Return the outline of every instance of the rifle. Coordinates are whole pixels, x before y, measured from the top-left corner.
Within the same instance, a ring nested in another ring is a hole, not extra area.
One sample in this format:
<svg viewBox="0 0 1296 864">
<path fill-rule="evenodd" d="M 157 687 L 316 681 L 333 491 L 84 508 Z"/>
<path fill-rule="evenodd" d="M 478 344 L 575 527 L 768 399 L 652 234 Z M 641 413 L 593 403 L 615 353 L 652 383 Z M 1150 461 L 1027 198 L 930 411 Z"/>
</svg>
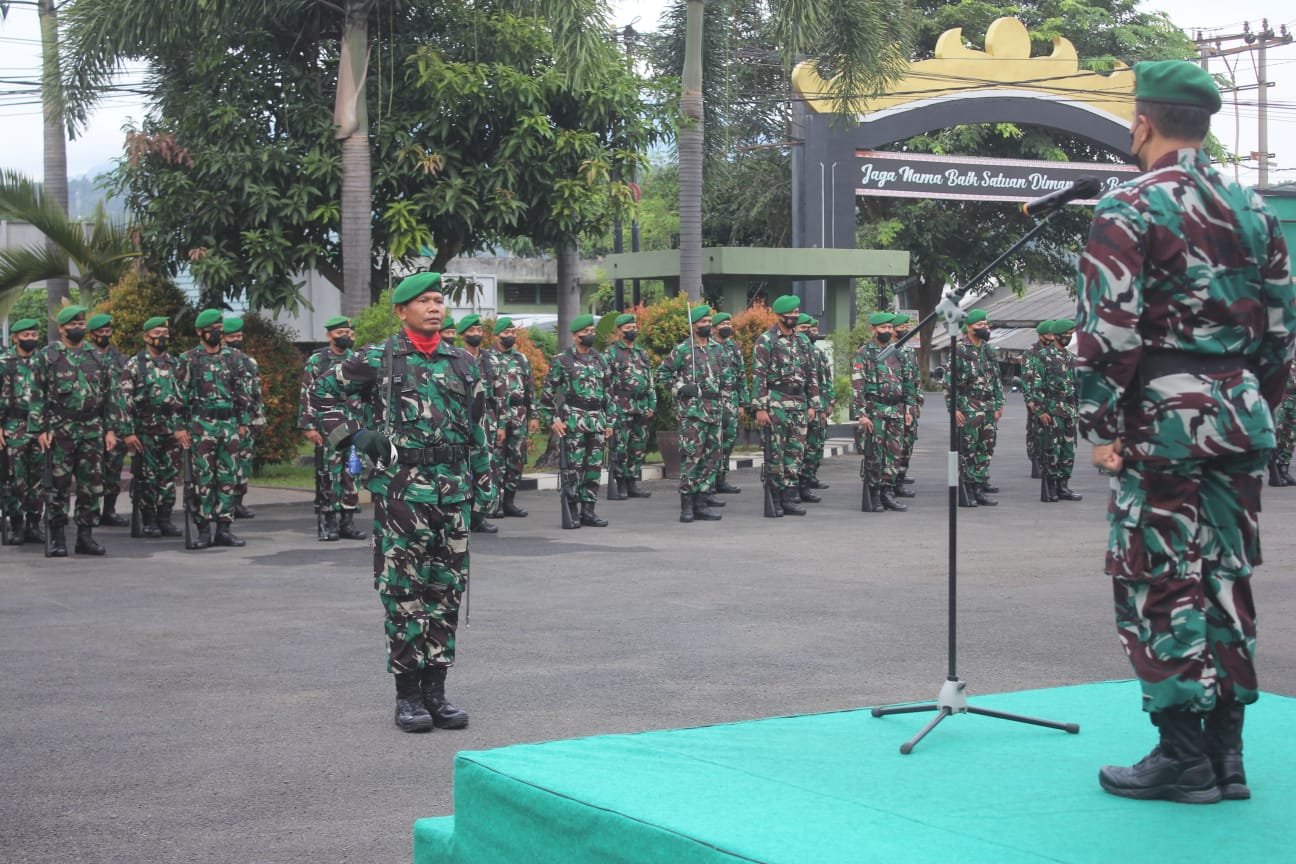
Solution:
<svg viewBox="0 0 1296 864">
<path fill-rule="evenodd" d="M 193 534 L 194 523 L 197 517 L 197 503 L 194 485 L 192 447 L 183 449 L 183 487 L 184 521 L 184 545 L 187 550 L 196 549 L 195 540 Z"/>
<path fill-rule="evenodd" d="M 317 518 L 317 540 L 322 541 L 327 539 L 325 527 L 325 508 L 327 504 L 327 490 L 331 483 L 331 478 L 328 470 L 324 446 L 316 446 L 314 453 L 314 476 L 315 486 L 314 511 Z"/>
<path fill-rule="evenodd" d="M 9 545 L 11 527 L 9 519 L 8 510 L 12 493 L 12 477 L 8 447 L 0 447 L 0 544 Z"/>
<path fill-rule="evenodd" d="M 580 523 L 577 514 L 577 502 L 578 494 L 576 493 L 574 472 L 571 467 L 564 436 L 559 436 L 559 487 L 562 516 L 562 529 L 569 529 L 580 528 Z"/>
<path fill-rule="evenodd" d="M 130 534 L 131 538 L 139 538 L 143 536 L 142 512 L 140 506 L 140 490 L 141 454 L 137 452 L 132 455 L 131 462 L 131 479 L 129 487 L 129 494 L 131 502 Z"/>
<path fill-rule="evenodd" d="M 44 487 L 45 499 L 41 522 L 42 531 L 44 535 L 44 554 L 46 558 L 53 556 L 52 534 L 51 525 L 55 504 L 55 500 L 53 478 L 52 443 L 43 453 L 42 482 Z"/>
<path fill-rule="evenodd" d="M 763 491 L 764 517 L 769 518 L 776 518 L 782 515 L 777 504 L 778 491 L 775 482 L 775 475 L 773 466 L 771 433 L 770 426 L 767 425 L 761 429 L 763 452 L 763 462 L 761 472 L 761 480 Z"/>
<path fill-rule="evenodd" d="M 864 434 L 863 454 L 860 470 L 863 488 L 862 493 L 861 508 L 862 512 L 879 512 L 884 509 L 881 504 L 879 491 L 880 483 L 879 468 L 876 451 L 875 438 L 871 431 Z"/>
<path fill-rule="evenodd" d="M 1040 502 L 1049 503 L 1057 501 L 1056 490 L 1052 488 L 1051 473 L 1054 467 L 1049 458 L 1051 427 L 1044 424 L 1037 419 L 1036 424 L 1037 431 L 1036 440 L 1036 457 L 1040 470 Z M 1056 416 L 1049 415 L 1053 425 L 1058 422 Z"/>
</svg>

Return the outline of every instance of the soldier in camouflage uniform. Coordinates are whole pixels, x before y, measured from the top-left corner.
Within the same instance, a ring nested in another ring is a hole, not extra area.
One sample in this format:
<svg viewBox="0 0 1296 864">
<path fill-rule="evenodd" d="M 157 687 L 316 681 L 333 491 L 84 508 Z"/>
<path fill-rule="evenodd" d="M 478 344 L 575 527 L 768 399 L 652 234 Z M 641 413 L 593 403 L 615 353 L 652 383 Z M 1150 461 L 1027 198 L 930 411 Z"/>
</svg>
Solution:
<svg viewBox="0 0 1296 864">
<path fill-rule="evenodd" d="M 1035 399 L 1035 395 L 1039 390 L 1043 381 L 1043 355 L 1053 344 L 1053 337 L 1050 331 L 1053 323 L 1053 319 L 1046 319 L 1036 326 L 1037 341 L 1023 351 L 1021 376 L 1023 397 L 1027 411 L 1026 430 L 1026 447 L 1031 466 L 1031 479 L 1041 479 L 1039 439 L 1041 434 L 1037 415 L 1041 409 Z"/>
<path fill-rule="evenodd" d="M 331 371 L 333 367 L 349 358 L 353 354 L 354 332 L 351 320 L 344 316 L 334 316 L 324 322 L 328 344 L 312 353 L 303 367 L 300 392 L 298 425 L 307 441 L 317 447 L 324 447 L 324 441 L 312 400 L 316 382 Z M 342 538 L 356 540 L 366 540 L 369 534 L 355 525 L 355 516 L 361 511 L 355 478 L 348 469 L 348 451 L 326 448 L 325 463 L 330 481 L 324 497 L 324 539 L 329 542 Z M 350 407 L 358 420 L 362 417 L 359 403 L 352 403 Z"/>
<path fill-rule="evenodd" d="M 495 353 L 482 349 L 484 331 L 479 314 L 469 314 L 458 321 L 458 329 L 466 346 L 463 350 L 477 367 L 486 395 L 483 417 L 491 462 L 492 487 L 498 488 L 500 469 L 495 460 L 495 447 L 502 443 L 505 434 L 499 423 L 500 412 L 508 399 L 502 375 L 494 366 Z M 471 513 L 470 532 L 496 534 L 499 528 L 486 520 L 486 512 L 474 506 Z"/>
<path fill-rule="evenodd" d="M 904 430 L 912 419 L 910 411 L 915 399 L 911 380 L 906 380 L 902 352 L 893 352 L 884 360 L 878 356 L 888 347 L 894 335 L 894 314 L 882 311 L 868 317 L 874 339 L 858 349 L 852 368 L 852 385 L 855 413 L 858 418 L 858 437 L 872 433 L 880 483 L 878 489 L 879 499 L 884 509 L 901 512 L 906 511 L 908 506 L 897 500 L 896 494 L 900 484 L 900 463 L 903 457 Z"/>
<path fill-rule="evenodd" d="M 799 496 L 802 502 L 819 503 L 822 499 L 812 490 L 829 488 L 818 480 L 817 473 L 823 458 L 823 452 L 827 442 L 827 424 L 833 408 L 834 389 L 831 358 L 815 346 L 820 340 L 817 320 L 803 312 L 799 317 L 797 330 L 804 336 L 808 347 L 807 360 L 809 371 L 815 378 L 821 396 L 815 406 L 816 412 L 815 420 L 808 422 L 805 456 L 799 481 Z"/>
<path fill-rule="evenodd" d="M 445 697 L 446 670 L 455 662 L 458 614 L 469 575 L 469 517 L 474 504 L 485 513 L 493 507 L 489 448 L 484 423 L 486 392 L 473 363 L 440 334 L 445 308 L 439 273 L 420 273 L 404 279 L 391 294 L 395 312 L 404 328 L 384 343 L 363 348 L 336 365 L 316 383 L 314 411 L 331 447 L 343 451 L 353 446 L 376 466 L 367 484 L 374 501 L 375 585 L 384 608 L 388 670 L 394 675 L 396 691 L 395 724 L 406 733 L 467 726 L 470 717 Z M 374 428 L 366 430 L 352 406 L 357 398 L 371 407 Z"/>
<path fill-rule="evenodd" d="M 1082 496 L 1069 489 L 1069 482 L 1074 464 L 1077 408 L 1074 357 L 1066 347 L 1074 328 L 1074 322 L 1068 318 L 1049 322 L 1044 334 L 1050 341 L 1035 356 L 1023 379 L 1024 394 L 1028 407 L 1036 419 L 1037 448 L 1036 453 L 1039 470 L 1042 476 L 1041 502 L 1082 501 Z"/>
<path fill-rule="evenodd" d="M 1294 366 L 1288 380 L 1283 401 L 1275 416 L 1277 444 L 1269 460 L 1269 485 L 1273 487 L 1296 485 L 1296 480 L 1290 473 L 1290 466 L 1296 443 L 1296 366 Z"/>
<path fill-rule="evenodd" d="M 246 371 L 235 350 L 223 344 L 223 320 L 219 309 L 206 309 L 198 315 L 195 324 L 202 342 L 178 358 L 176 373 L 176 400 L 171 420 L 172 431 L 183 449 L 191 450 L 196 511 L 190 514 L 197 528 L 194 548 L 203 549 L 211 545 L 241 547 L 246 543 L 231 530 L 238 477 L 238 450 L 241 439 L 249 434 L 254 408 L 254 398 Z M 214 538 L 210 535 L 213 520 L 217 524 Z"/>
<path fill-rule="evenodd" d="M 84 307 L 67 306 L 56 316 L 61 340 L 39 351 L 32 361 L 32 384 L 27 431 L 37 436 L 40 448 L 52 460 L 53 502 L 48 516 L 52 553 L 55 557 L 67 556 L 65 530 L 71 485 L 75 474 L 76 488 L 75 520 L 77 525 L 76 554 L 104 555 L 106 551 L 91 535 L 98 518 L 103 486 L 103 461 L 105 453 L 115 447 L 122 424 L 121 405 L 114 391 L 115 378 L 112 370 L 85 342 L 86 324 Z"/>
<path fill-rule="evenodd" d="M 710 506 L 725 506 L 713 494 L 720 458 L 721 383 L 717 359 L 709 344 L 713 324 L 710 307 L 702 303 L 688 311 L 692 338 L 682 341 L 660 365 L 657 376 L 659 383 L 673 394 L 679 426 L 681 466 L 680 481 L 680 522 L 717 521 L 722 517 L 710 510 Z"/>
<path fill-rule="evenodd" d="M 1160 732 L 1160 745 L 1133 767 L 1104 766 L 1099 779 L 1104 790 L 1124 797 L 1204 803 L 1250 796 L 1242 761 L 1244 707 L 1259 697 L 1255 665 L 1256 611 L 1250 581 L 1261 560 L 1258 521 L 1267 451 L 1275 445 L 1273 415 L 1283 399 L 1296 335 L 1296 302 L 1281 224 L 1257 193 L 1223 175 L 1200 148 L 1221 101 L 1212 76 L 1191 62 L 1164 61 L 1137 63 L 1131 150 L 1146 173 L 1110 191 L 1098 202 L 1079 270 L 1079 420 L 1081 433 L 1093 444 L 1093 464 L 1113 475 L 1106 571 L 1113 580 L 1118 635 L 1142 687 L 1142 705 Z"/>
<path fill-rule="evenodd" d="M 745 416 L 746 407 L 750 401 L 750 391 L 742 349 L 734 335 L 732 316 L 726 312 L 713 314 L 713 336 L 711 346 L 719 365 L 722 395 L 720 472 L 715 487 L 717 494 L 737 494 L 741 492 L 740 488 L 728 482 L 727 475 L 733 450 L 737 442 L 741 419 Z"/>
<path fill-rule="evenodd" d="M 985 310 L 976 308 L 970 312 L 962 325 L 968 335 L 958 342 L 954 359 L 959 391 L 955 409 L 955 422 L 961 431 L 960 454 L 960 506 L 996 506 L 998 502 L 988 496 L 993 489 L 988 482 L 993 435 L 1004 405 L 1002 386 L 993 352 L 988 344 L 990 329 Z M 949 399 L 949 389 L 947 385 L 947 403 Z"/>
<path fill-rule="evenodd" d="M 103 468 L 104 478 L 104 491 L 100 524 L 109 527 L 126 527 L 130 521 L 116 513 L 116 505 L 121 489 L 121 480 L 126 450 L 124 443 L 120 439 L 117 445 L 105 455 Z M 127 358 L 111 344 L 113 332 L 111 314 L 99 313 L 89 318 L 86 325 L 89 339 L 97 356 L 109 367 L 114 381 L 119 378 Z"/>
<path fill-rule="evenodd" d="M 445 340 L 447 345 L 454 346 L 457 338 L 457 326 L 454 318 L 447 315 L 440 330 L 440 337 Z"/>
<path fill-rule="evenodd" d="M 161 316 L 149 318 L 143 325 L 144 349 L 127 360 L 120 378 L 120 387 L 128 424 L 124 440 L 128 449 L 138 455 L 139 475 L 134 478 L 141 516 L 143 536 L 148 537 L 175 537 L 183 534 L 170 519 L 176 500 L 176 480 L 180 470 L 180 446 L 172 431 L 171 417 L 178 401 L 175 359 L 168 353 L 169 321 Z"/>
<path fill-rule="evenodd" d="M 575 344 L 554 357 L 544 384 L 540 400 L 541 415 L 554 433 L 564 438 L 570 465 L 579 477 L 580 525 L 606 527 L 607 521 L 599 517 L 595 511 L 601 472 L 606 454 L 606 443 L 613 431 L 609 421 L 612 417 L 612 380 L 611 371 L 604 357 L 593 349 L 595 338 L 595 323 L 592 315 L 581 315 L 568 327 L 575 338 Z"/>
<path fill-rule="evenodd" d="M 914 448 L 916 444 L 919 417 L 925 400 L 917 351 L 912 343 L 906 342 L 898 351 L 901 357 L 901 377 L 912 396 L 902 438 L 902 453 L 898 465 L 898 481 L 895 487 L 896 497 L 915 498 L 914 492 L 907 487 L 915 482 L 907 476 Z M 899 342 L 911 329 L 909 315 L 897 313 L 893 319 L 894 341 Z"/>
<path fill-rule="evenodd" d="M 10 545 L 20 545 L 24 542 L 44 543 L 40 529 L 42 465 L 39 446 L 34 435 L 28 433 L 29 406 L 32 387 L 32 360 L 40 346 L 39 323 L 36 319 L 26 318 L 15 321 L 11 329 L 12 346 L 0 356 L 0 448 L 6 450 L 10 475 L 11 493 L 9 500 L 0 501 L 10 520 Z"/>
<path fill-rule="evenodd" d="M 804 351 L 807 340 L 795 330 L 799 320 L 799 299 L 793 295 L 784 295 L 774 300 L 773 311 L 779 316 L 775 325 L 758 337 L 753 349 L 751 399 L 758 426 L 768 429 L 773 463 L 769 469 L 781 494 L 774 496 L 776 516 L 790 515 L 805 516 L 806 510 L 799 505 L 798 487 L 804 454 L 807 425 L 815 416 L 815 406 L 820 398 L 817 377 L 808 374 Z"/>
<path fill-rule="evenodd" d="M 634 345 L 638 332 L 638 324 L 633 314 L 626 313 L 618 316 L 614 322 L 618 338 L 606 349 L 605 358 L 612 372 L 614 428 L 611 444 L 611 463 L 608 499 L 649 498 L 652 494 L 638 488 L 648 439 L 648 428 L 657 406 L 657 396 L 649 357 L 644 349 Z"/>
<path fill-rule="evenodd" d="M 502 435 L 498 437 L 492 463 L 498 466 L 497 474 L 502 502 L 500 512 L 503 516 L 522 518 L 528 516 L 528 511 L 516 505 L 515 495 L 525 467 L 530 436 L 539 430 L 539 421 L 532 407 L 534 382 L 530 362 L 526 355 L 515 348 L 517 330 L 510 317 L 502 316 L 495 321 L 494 334 L 499 340 L 499 348 L 487 349 L 495 355 L 494 360 L 503 388 L 503 400 L 499 419 Z"/>
<path fill-rule="evenodd" d="M 247 434 L 240 434 L 237 457 L 237 479 L 232 513 L 235 519 L 253 519 L 255 514 L 244 505 L 253 463 L 254 442 L 264 429 L 266 422 L 262 384 L 257 360 L 242 350 L 244 322 L 240 317 L 229 317 L 224 319 L 222 340 L 226 346 L 235 352 L 235 358 L 241 374 L 246 378 L 246 384 L 252 403 Z"/>
</svg>

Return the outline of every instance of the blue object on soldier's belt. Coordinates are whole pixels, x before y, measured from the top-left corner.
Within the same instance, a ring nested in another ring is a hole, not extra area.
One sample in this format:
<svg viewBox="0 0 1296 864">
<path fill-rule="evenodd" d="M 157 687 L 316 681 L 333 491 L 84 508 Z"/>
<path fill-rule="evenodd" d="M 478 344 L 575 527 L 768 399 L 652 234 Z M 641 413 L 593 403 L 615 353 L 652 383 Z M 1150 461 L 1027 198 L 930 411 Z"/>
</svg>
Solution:
<svg viewBox="0 0 1296 864">
<path fill-rule="evenodd" d="M 362 473 L 363 467 L 356 448 L 352 445 L 348 459 L 348 471 L 353 476 L 358 476 Z"/>
</svg>

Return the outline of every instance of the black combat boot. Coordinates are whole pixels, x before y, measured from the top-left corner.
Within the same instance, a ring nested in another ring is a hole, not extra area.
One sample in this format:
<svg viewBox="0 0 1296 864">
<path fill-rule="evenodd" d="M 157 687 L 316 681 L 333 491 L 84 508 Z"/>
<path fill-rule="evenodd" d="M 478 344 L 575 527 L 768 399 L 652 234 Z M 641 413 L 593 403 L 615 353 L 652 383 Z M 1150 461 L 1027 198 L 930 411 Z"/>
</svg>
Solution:
<svg viewBox="0 0 1296 864">
<path fill-rule="evenodd" d="M 716 496 L 715 491 L 708 491 L 703 493 L 699 493 L 698 497 L 702 498 L 706 506 L 716 508 L 726 506 L 726 502 Z"/>
<path fill-rule="evenodd" d="M 906 512 L 908 506 L 897 501 L 892 487 L 884 485 L 880 489 L 880 493 L 879 498 L 883 509 L 899 512 Z"/>
<path fill-rule="evenodd" d="M 202 550 L 210 547 L 212 542 L 211 531 L 211 526 L 209 522 L 195 520 L 192 540 L 192 544 L 189 548 L 193 550 Z"/>
<path fill-rule="evenodd" d="M 157 525 L 163 537 L 177 537 L 182 536 L 183 532 L 172 523 L 171 518 L 173 510 L 172 506 L 166 506 L 158 508 L 157 515 Z"/>
<path fill-rule="evenodd" d="M 680 492 L 680 507 L 681 507 L 679 519 L 680 523 L 690 523 L 694 521 L 694 508 L 693 501 L 695 496 L 691 493 Z"/>
<path fill-rule="evenodd" d="M 808 488 L 816 490 L 825 490 L 830 488 L 830 484 L 823 483 L 816 477 L 811 477 L 807 484 Z"/>
<path fill-rule="evenodd" d="M 1271 458 L 1268 462 L 1268 485 L 1272 487 L 1278 487 L 1287 486 L 1286 482 L 1281 476 L 1276 460 Z"/>
<path fill-rule="evenodd" d="M 978 506 L 997 506 L 998 503 L 996 499 L 990 498 L 988 493 L 992 490 L 997 488 L 984 483 L 974 486 L 974 496 Z"/>
<path fill-rule="evenodd" d="M 1288 486 L 1296 486 L 1296 477 L 1293 477 L 1290 473 L 1290 463 L 1285 464 L 1279 464 L 1278 469 L 1280 478 L 1283 479 Z"/>
<path fill-rule="evenodd" d="M 621 478 L 610 478 L 607 491 L 607 500 L 612 501 L 619 501 L 626 500 L 628 497 L 625 490 L 625 480 Z"/>
<path fill-rule="evenodd" d="M 512 517 L 523 518 L 528 516 L 528 511 L 515 505 L 515 491 L 505 491 L 503 494 L 503 501 L 501 511 L 505 517 Z"/>
<path fill-rule="evenodd" d="M 1205 718 L 1204 725 L 1205 752 L 1210 761 L 1216 777 L 1216 784 L 1225 800 L 1243 800 L 1252 797 L 1246 781 L 1242 758 L 1243 741 L 1242 736 L 1245 705 L 1234 702 L 1226 704 L 1219 703 Z"/>
<path fill-rule="evenodd" d="M 983 492 L 991 494 L 998 494 L 1000 491 L 999 487 L 992 484 L 987 476 L 987 480 L 980 485 Z"/>
<path fill-rule="evenodd" d="M 625 481 L 626 487 L 626 493 L 628 498 L 651 498 L 651 493 L 642 489 L 637 485 L 638 481 L 633 478 L 629 478 Z"/>
<path fill-rule="evenodd" d="M 45 540 L 41 525 L 41 515 L 38 513 L 27 513 L 25 518 L 24 539 L 26 542 L 43 544 Z"/>
<path fill-rule="evenodd" d="M 9 533 L 6 545 L 23 545 L 25 535 L 23 517 L 21 514 L 16 514 L 9 517 Z"/>
<path fill-rule="evenodd" d="M 470 526 L 471 533 L 481 533 L 494 534 L 498 533 L 498 527 L 487 521 L 484 514 L 479 511 L 473 511 L 471 515 Z"/>
<path fill-rule="evenodd" d="M 608 524 L 607 520 L 600 518 L 595 511 L 593 503 L 585 502 L 581 502 L 579 522 L 582 526 L 599 527 L 606 527 Z"/>
<path fill-rule="evenodd" d="M 1053 503 L 1058 501 L 1058 496 L 1054 478 L 1046 475 L 1041 478 L 1041 490 L 1040 499 L 1042 503 Z"/>
<path fill-rule="evenodd" d="M 235 519 L 250 519 L 255 518 L 255 513 L 245 506 L 243 500 L 243 496 L 239 495 L 232 509 L 232 512 Z"/>
<path fill-rule="evenodd" d="M 693 512 L 696 519 L 703 521 L 719 521 L 722 517 L 718 514 L 711 511 L 709 507 L 714 506 L 712 498 L 706 493 L 698 493 L 692 496 L 693 502 Z"/>
<path fill-rule="evenodd" d="M 1058 499 L 1062 501 L 1078 501 L 1083 500 L 1083 496 L 1075 492 L 1069 488 L 1069 478 L 1064 477 L 1055 479 L 1055 485 Z"/>
<path fill-rule="evenodd" d="M 216 527 L 216 531 L 211 545 L 227 547 L 242 547 L 246 545 L 246 541 L 236 535 L 231 531 L 231 522 L 219 522 Z"/>
<path fill-rule="evenodd" d="M 808 482 L 803 481 L 800 485 L 798 490 L 801 503 L 821 503 L 822 497 L 816 494 Z"/>
<path fill-rule="evenodd" d="M 345 510 L 342 511 L 338 530 L 338 534 L 341 538 L 351 540 L 364 540 L 368 538 L 368 533 L 355 525 L 354 522 L 355 511 Z"/>
<path fill-rule="evenodd" d="M 792 487 L 785 487 L 782 491 L 782 501 L 781 508 L 784 515 L 801 516 L 806 516 L 806 510 L 801 506 L 796 496 L 796 490 Z"/>
<path fill-rule="evenodd" d="M 1118 796 L 1143 800 L 1166 800 L 1181 803 L 1216 803 L 1223 797 L 1212 764 L 1206 753 L 1201 714 L 1184 711 L 1167 711 L 1151 714 L 1152 721 L 1160 730 L 1160 743 L 1143 759 L 1131 767 L 1104 766 L 1099 773 L 1100 784 L 1105 791 Z"/>
<path fill-rule="evenodd" d="M 51 526 L 48 529 L 50 533 L 50 548 L 49 557 L 67 557 L 68 554 L 65 535 L 65 525 Z"/>
<path fill-rule="evenodd" d="M 731 484 L 727 480 L 727 471 L 720 474 L 716 485 L 716 492 L 720 494 L 737 494 L 741 493 L 741 488 Z"/>
<path fill-rule="evenodd" d="M 338 514 L 334 511 L 327 511 L 324 515 L 324 521 L 322 531 L 322 536 L 318 539 L 326 541 L 335 541 L 339 539 L 338 524 Z"/>
<path fill-rule="evenodd" d="M 461 729 L 468 725 L 469 715 L 449 702 L 445 695 L 445 684 L 448 666 L 431 666 L 423 671 L 422 684 L 423 704 L 431 715 L 436 728 L 445 729 Z"/>
<path fill-rule="evenodd" d="M 149 538 L 157 538 L 162 536 L 162 532 L 158 524 L 157 517 L 157 511 L 150 508 L 142 508 L 141 512 L 142 530 L 142 536 Z"/>
<path fill-rule="evenodd" d="M 1031 458 L 1031 471 L 1030 475 L 1031 479 L 1041 479 L 1040 463 L 1037 459 Z"/>
<path fill-rule="evenodd" d="M 118 496 L 116 493 L 111 495 L 105 495 L 103 502 L 100 520 L 100 525 L 108 527 L 125 527 L 129 525 L 129 520 L 117 514 L 115 507 Z"/>
<path fill-rule="evenodd" d="M 897 476 L 894 490 L 896 498 L 914 498 L 917 494 L 912 490 L 905 487 L 910 482 L 903 472 Z"/>
<path fill-rule="evenodd" d="M 883 512 L 885 509 L 881 501 L 881 490 L 879 486 L 870 486 L 870 499 L 872 503 L 872 508 L 871 512 Z"/>
<path fill-rule="evenodd" d="M 83 554 L 95 556 L 101 556 L 106 554 L 106 549 L 95 540 L 92 535 L 92 526 L 84 525 L 77 525 L 77 535 L 74 548 L 74 552 L 79 555 Z"/>
<path fill-rule="evenodd" d="M 423 673 L 419 671 L 395 673 L 396 698 L 394 722 L 396 726 L 404 732 L 419 733 L 432 731 L 436 725 L 434 719 L 425 706 L 421 681 Z"/>
<path fill-rule="evenodd" d="M 785 501 L 789 495 L 793 504 L 801 504 L 802 502 L 800 496 L 800 488 L 799 483 L 795 486 L 788 486 L 784 488 L 785 494 Z"/>
</svg>

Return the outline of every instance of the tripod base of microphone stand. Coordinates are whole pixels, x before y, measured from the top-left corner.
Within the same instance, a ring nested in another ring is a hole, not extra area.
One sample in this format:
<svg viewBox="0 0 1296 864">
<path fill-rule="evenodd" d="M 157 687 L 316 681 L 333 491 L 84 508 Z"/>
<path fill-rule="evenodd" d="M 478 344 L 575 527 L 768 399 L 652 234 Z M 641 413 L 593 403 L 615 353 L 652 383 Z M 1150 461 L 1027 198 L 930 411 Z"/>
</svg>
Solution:
<svg viewBox="0 0 1296 864">
<path fill-rule="evenodd" d="M 1035 718 L 987 709 L 969 706 L 965 692 L 966 682 L 952 678 L 945 681 L 934 703 L 873 708 L 871 712 L 874 717 L 883 717 L 888 715 L 936 711 L 937 715 L 913 737 L 900 746 L 900 753 L 906 755 L 911 753 L 915 746 L 944 719 L 956 713 L 967 713 L 1062 730 L 1072 734 L 1079 734 L 1079 725 Z"/>
</svg>

